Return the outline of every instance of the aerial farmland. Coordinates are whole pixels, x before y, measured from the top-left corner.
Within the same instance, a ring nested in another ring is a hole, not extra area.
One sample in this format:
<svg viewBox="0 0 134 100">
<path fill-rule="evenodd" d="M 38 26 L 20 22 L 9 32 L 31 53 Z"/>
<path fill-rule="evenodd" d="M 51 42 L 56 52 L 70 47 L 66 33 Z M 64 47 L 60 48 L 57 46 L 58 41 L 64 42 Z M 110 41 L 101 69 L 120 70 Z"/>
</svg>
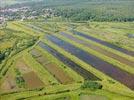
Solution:
<svg viewBox="0 0 134 100">
<path fill-rule="evenodd" d="M 0 100 L 134 100 L 134 21 L 128 21 L 127 18 L 121 18 L 122 21 L 116 20 L 116 18 L 108 20 L 106 18 L 104 21 L 96 19 L 84 20 L 71 20 L 71 17 L 67 18 L 62 16 L 63 12 L 60 16 L 54 14 L 60 14 L 59 9 L 63 7 L 64 4 L 59 4 L 59 0 L 57 0 L 57 5 L 50 5 L 56 7 L 58 4 L 58 7 L 54 9 L 55 10 L 48 8 L 44 11 L 47 13 L 47 17 L 37 16 L 24 18 L 24 16 L 21 18 L 17 17 L 17 20 L 2 20 L 3 17 L 1 17 L 0 36 Z M 81 1 L 74 0 L 74 6 L 70 5 L 69 1 L 64 1 L 66 5 L 65 8 L 78 6 Z M 31 11 L 30 7 L 19 8 L 21 12 L 29 10 Z M 32 5 L 28 1 L 27 5 Z M 52 3 L 51 0 L 47 4 Z M 87 7 L 84 2 L 84 7 Z M 8 8 L 5 8 L 7 13 Z M 77 5 L 76 2 L 80 2 Z M 67 11 L 67 14 L 71 13 Z M 24 2 L 23 6 L 26 4 Z M 11 6 L 10 12 L 12 8 L 14 10 Z M 35 8 L 33 6 L 32 10 Z"/>
</svg>

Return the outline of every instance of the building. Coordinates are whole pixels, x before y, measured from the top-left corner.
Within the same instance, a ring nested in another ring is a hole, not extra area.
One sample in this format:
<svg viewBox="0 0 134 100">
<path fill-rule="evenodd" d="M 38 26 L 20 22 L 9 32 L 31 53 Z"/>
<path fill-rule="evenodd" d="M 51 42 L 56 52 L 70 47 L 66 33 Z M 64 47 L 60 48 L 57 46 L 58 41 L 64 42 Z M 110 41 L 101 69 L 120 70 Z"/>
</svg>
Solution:
<svg viewBox="0 0 134 100">
<path fill-rule="evenodd" d="M 0 24 L 3 24 L 5 22 L 5 18 L 4 17 L 0 17 Z"/>
</svg>

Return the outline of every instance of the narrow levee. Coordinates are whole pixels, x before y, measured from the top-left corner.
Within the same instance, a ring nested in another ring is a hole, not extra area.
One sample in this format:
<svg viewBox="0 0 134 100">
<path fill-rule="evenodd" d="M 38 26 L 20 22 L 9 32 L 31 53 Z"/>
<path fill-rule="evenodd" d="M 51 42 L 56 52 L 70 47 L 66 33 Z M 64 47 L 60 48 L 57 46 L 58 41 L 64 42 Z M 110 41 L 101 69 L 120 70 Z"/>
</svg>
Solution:
<svg viewBox="0 0 134 100">
<path fill-rule="evenodd" d="M 77 31 L 73 31 L 73 34 L 81 36 L 85 38 L 96 42 L 106 46 L 108 47 L 119 51 L 131 56 L 134 56 L 134 52 L 133 51 L 129 51 L 123 48 L 122 48 L 110 43 L 96 38 L 85 34 Z"/>
<path fill-rule="evenodd" d="M 39 44 L 38 45 L 42 48 L 47 51 L 59 60 L 62 61 L 62 62 L 73 70 L 75 71 L 80 75 L 86 80 L 101 80 L 94 75 L 80 66 L 71 60 L 60 53 L 51 47 L 46 44 L 42 43 L 44 42 L 39 42 Z"/>
<path fill-rule="evenodd" d="M 98 52 L 103 54 L 114 59 L 118 60 L 120 62 L 130 66 L 130 67 L 134 67 L 134 62 L 120 56 L 116 54 L 106 50 L 98 46 L 96 46 L 88 42 L 81 40 L 77 38 L 72 35 L 62 32 L 61 34 L 60 32 L 61 35 L 76 42 L 90 48 L 96 51 L 98 51 Z"/>
<path fill-rule="evenodd" d="M 53 43 L 62 48 L 66 51 L 77 57 L 88 64 L 100 71 L 109 76 L 125 85 L 131 89 L 134 89 L 134 75 L 126 72 L 119 68 L 100 59 L 93 55 L 88 53 L 89 52 L 84 51 L 77 47 L 71 44 L 56 37 L 51 35 L 48 35 L 45 37 Z"/>
</svg>

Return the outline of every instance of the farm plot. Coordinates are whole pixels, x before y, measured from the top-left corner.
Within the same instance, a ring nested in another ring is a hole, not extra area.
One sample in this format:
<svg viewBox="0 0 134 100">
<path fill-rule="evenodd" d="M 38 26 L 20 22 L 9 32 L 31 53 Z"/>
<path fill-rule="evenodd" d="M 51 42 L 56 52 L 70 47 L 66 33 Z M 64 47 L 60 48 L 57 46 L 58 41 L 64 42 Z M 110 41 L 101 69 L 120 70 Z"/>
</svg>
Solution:
<svg viewBox="0 0 134 100">
<path fill-rule="evenodd" d="M 38 31 L 33 30 L 33 29 L 23 25 L 19 22 L 13 22 L 9 23 L 8 27 L 11 28 L 18 29 L 16 30 L 22 31 L 28 34 L 33 36 L 40 34 L 40 32 Z M 37 33 L 38 33 L 39 34 L 37 34 Z"/>
<path fill-rule="evenodd" d="M 131 56 L 134 56 L 134 52 L 133 51 L 129 51 L 123 48 L 122 48 L 110 43 L 96 38 L 83 33 L 77 31 L 73 31 L 73 34 L 81 36 L 85 38 L 96 42 L 106 46 L 108 47 L 119 51 Z"/>
<path fill-rule="evenodd" d="M 102 23 L 96 23 L 96 22 L 94 23 L 93 21 L 92 25 L 90 22 L 90 26 L 86 25 L 80 26 L 77 28 L 80 32 L 86 33 L 92 36 L 103 40 L 111 43 L 124 48 L 131 51 L 134 51 L 133 47 L 134 48 L 133 42 L 134 44 L 133 35 L 131 38 L 131 34 L 133 34 L 134 32 L 133 23 L 107 23 L 106 22 Z"/>
<path fill-rule="evenodd" d="M 53 74 L 53 75 L 56 79 L 60 81 L 60 83 L 65 84 L 72 83 L 73 81 L 74 80 L 70 77 L 64 72 L 63 71 L 63 70 L 59 68 L 57 64 L 53 63 L 48 63 L 50 64 L 46 64 L 44 67 L 52 74 Z"/>
<path fill-rule="evenodd" d="M 36 57 L 38 56 L 35 57 L 36 61 L 40 63 L 44 68 L 48 70 L 48 72 L 50 72 L 60 83 L 64 84 L 68 84 L 73 82 L 73 79 L 70 77 L 60 68 L 59 67 L 58 65 L 52 62 L 51 63 L 49 59 L 46 59 L 48 58 L 43 56 L 43 54 L 42 56 L 40 52 L 36 50 L 36 54 L 41 55 L 41 56 Z M 32 53 L 31 54 L 34 52 L 32 51 L 31 50 Z M 35 53 L 35 50 L 34 51 Z"/>
<path fill-rule="evenodd" d="M 26 64 L 22 58 L 19 58 L 16 63 L 16 68 L 23 74 L 28 73 L 32 71 L 30 67 L 26 65 Z"/>
<path fill-rule="evenodd" d="M 51 22 L 47 23 L 40 23 L 36 22 L 36 23 L 31 24 L 35 26 L 39 28 L 37 29 L 44 30 L 44 32 L 57 32 L 61 29 L 57 23 L 52 23 L 54 22 L 49 23 Z M 61 25 L 60 24 L 60 26 L 61 26 Z"/>
<path fill-rule="evenodd" d="M 56 100 L 71 100 L 70 97 L 63 97 L 55 99 Z"/>
<path fill-rule="evenodd" d="M 31 25 L 27 27 L 34 29 L 35 29 L 43 33 L 46 32 L 51 32 L 52 29 L 49 27 L 52 27 L 48 24 L 45 24 L 36 22 L 36 23 L 29 24 Z M 34 27 L 33 28 L 33 26 L 34 26 Z"/>
<path fill-rule="evenodd" d="M 37 61 L 43 65 L 47 64 L 48 62 L 49 64 L 49 61 L 46 57 L 42 56 L 35 59 L 37 60 Z"/>
<path fill-rule="evenodd" d="M 27 84 L 27 86 L 26 87 L 30 89 L 39 88 L 44 86 L 44 84 L 37 76 L 34 72 L 30 72 L 22 75 L 24 76 L 23 77 L 25 81 Z"/>
<path fill-rule="evenodd" d="M 40 57 L 41 56 L 41 52 L 40 54 L 39 51 L 35 49 L 33 49 L 29 52 L 33 55 L 32 56 L 36 57 Z"/>
<path fill-rule="evenodd" d="M 80 100 L 110 100 L 108 98 L 104 96 L 94 95 L 81 95 L 80 98 Z"/>
<path fill-rule="evenodd" d="M 26 88 L 31 89 L 39 88 L 44 86 L 44 83 L 40 80 L 36 74 L 25 62 L 21 57 L 20 60 L 19 58 L 16 64 L 16 67 L 20 72 L 22 74 L 22 78 L 23 78 L 26 84 Z"/>
<path fill-rule="evenodd" d="M 32 49 L 30 52 L 31 54 L 36 60 L 37 61 L 41 64 L 44 65 L 50 62 L 50 60 L 46 57 L 44 57 L 40 51 L 36 49 Z"/>
<path fill-rule="evenodd" d="M 15 91 L 19 89 L 17 86 L 15 79 L 15 76 L 11 73 L 13 72 L 8 72 L 6 76 L 5 77 L 4 82 L 1 84 L 0 89 L 2 92 L 8 92 Z"/>
<path fill-rule="evenodd" d="M 90 54 L 87 52 L 73 45 L 72 45 L 69 43 L 63 40 L 51 35 L 47 35 L 47 39 L 51 41 L 53 43 L 62 48 L 66 51 L 77 57 L 88 64 L 100 71 L 111 77 L 116 80 L 120 82 L 128 87 L 133 90 L 134 88 L 134 79 L 133 81 L 134 75 L 132 74 L 130 74 L 123 70 L 117 67 L 102 60 L 91 54 Z"/>
<path fill-rule="evenodd" d="M 44 42 L 39 42 L 39 44 L 38 45 L 45 50 L 46 50 L 55 57 L 59 60 L 61 61 L 66 65 L 76 72 L 80 75 L 86 80 L 101 80 L 98 78 L 94 75 L 88 71 L 83 68 L 79 65 L 71 60 L 60 53 L 58 52 L 57 51 L 46 44 L 42 43 Z"/>
<path fill-rule="evenodd" d="M 114 59 L 118 60 L 118 61 L 127 65 L 132 66 L 134 65 L 134 62 L 127 59 L 116 54 L 106 50 L 98 46 L 94 45 L 91 43 L 85 41 L 77 38 L 74 36 L 73 35 L 62 32 L 63 33 L 59 33 L 65 37 L 74 41 L 88 47 L 96 51 L 98 51 L 98 52 L 103 54 Z"/>
<path fill-rule="evenodd" d="M 44 30 L 32 24 L 28 24 L 24 23 L 26 24 L 22 23 L 24 25 L 28 27 L 33 29 L 35 31 L 43 33 L 46 32 Z"/>
</svg>

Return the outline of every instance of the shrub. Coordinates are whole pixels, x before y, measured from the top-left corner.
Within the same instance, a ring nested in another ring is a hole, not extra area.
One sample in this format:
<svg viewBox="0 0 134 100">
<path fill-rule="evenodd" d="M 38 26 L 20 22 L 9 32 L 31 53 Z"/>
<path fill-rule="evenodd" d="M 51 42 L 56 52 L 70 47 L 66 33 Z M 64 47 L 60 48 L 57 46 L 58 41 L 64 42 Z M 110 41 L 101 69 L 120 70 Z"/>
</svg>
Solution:
<svg viewBox="0 0 134 100">
<path fill-rule="evenodd" d="M 102 89 L 102 85 L 100 83 L 92 81 L 85 81 L 83 85 L 80 87 L 83 89 L 88 88 L 92 90 L 101 89 Z"/>
</svg>

